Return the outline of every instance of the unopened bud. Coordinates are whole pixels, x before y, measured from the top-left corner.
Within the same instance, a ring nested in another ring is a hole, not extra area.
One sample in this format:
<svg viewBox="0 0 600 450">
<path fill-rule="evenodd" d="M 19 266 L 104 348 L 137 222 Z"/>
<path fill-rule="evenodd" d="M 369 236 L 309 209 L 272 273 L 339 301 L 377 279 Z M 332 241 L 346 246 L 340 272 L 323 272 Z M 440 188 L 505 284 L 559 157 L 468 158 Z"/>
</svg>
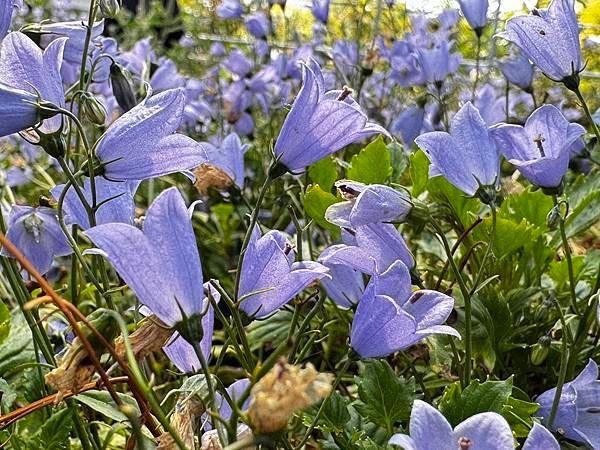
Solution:
<svg viewBox="0 0 600 450">
<path fill-rule="evenodd" d="M 105 18 L 115 18 L 118 14 L 120 10 L 120 0 L 100 0 L 99 5 L 101 14 Z"/>
<path fill-rule="evenodd" d="M 91 122 L 96 125 L 100 126 L 105 124 L 106 120 L 106 109 L 98 99 L 90 93 L 86 92 L 81 97 L 81 104 L 82 112 L 83 116 L 87 118 Z"/>
<path fill-rule="evenodd" d="M 531 363 L 536 366 L 541 365 L 546 359 L 549 353 L 549 345 L 541 344 L 542 337 L 538 342 L 532 346 L 530 355 Z M 547 338 L 550 342 L 551 340 L 550 336 L 545 336 L 542 338 Z"/>
<path fill-rule="evenodd" d="M 126 112 L 136 106 L 137 102 L 130 76 L 127 70 L 117 63 L 113 62 L 110 67 L 110 78 L 114 96 L 121 108 Z"/>
<path fill-rule="evenodd" d="M 44 134 L 40 133 L 39 137 L 39 141 L 38 145 L 42 147 L 46 153 L 55 158 L 60 158 L 64 157 L 66 153 L 67 145 L 64 137 L 62 134 L 62 130 L 49 134 Z"/>
</svg>

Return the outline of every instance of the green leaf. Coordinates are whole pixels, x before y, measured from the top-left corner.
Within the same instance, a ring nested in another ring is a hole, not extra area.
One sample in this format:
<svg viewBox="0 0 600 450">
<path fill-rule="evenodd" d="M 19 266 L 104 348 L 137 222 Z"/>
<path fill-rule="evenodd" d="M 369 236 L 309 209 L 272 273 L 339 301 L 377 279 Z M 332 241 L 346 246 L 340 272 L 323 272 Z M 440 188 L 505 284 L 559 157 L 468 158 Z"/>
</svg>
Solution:
<svg viewBox="0 0 600 450">
<path fill-rule="evenodd" d="M 385 428 L 390 435 L 393 431 L 394 425 L 397 421 L 408 419 L 413 401 L 415 397 L 415 387 L 413 379 L 407 381 L 396 374 L 386 361 L 370 360 L 364 363 L 365 368 L 362 374 L 357 380 L 360 401 L 353 405 L 359 413 L 378 425 Z"/>
<path fill-rule="evenodd" d="M 346 424 L 351 418 L 348 409 L 348 400 L 336 392 L 334 392 L 329 398 L 326 403 L 322 414 L 321 419 L 327 427 L 328 431 L 339 431 L 343 430 Z"/>
<path fill-rule="evenodd" d="M 10 311 L 4 302 L 0 301 L 0 343 L 1 345 L 9 335 L 10 331 L 10 323 L 11 319 L 10 315 Z"/>
<path fill-rule="evenodd" d="M 8 412 L 11 408 L 13 404 L 17 397 L 17 395 L 13 387 L 4 379 L 0 378 L 0 407 L 1 405 L 0 412 L 4 413 Z"/>
<path fill-rule="evenodd" d="M 70 448 L 69 441 L 69 436 L 73 423 L 71 409 L 63 409 L 52 415 L 49 419 L 45 421 L 43 425 L 33 437 L 33 442 L 29 444 L 40 449 L 49 450 L 60 450 Z"/>
<path fill-rule="evenodd" d="M 124 422 L 128 421 L 127 416 L 121 412 L 110 396 L 109 392 L 103 391 L 91 390 L 73 397 L 77 401 L 87 406 L 112 420 L 119 422 Z M 119 397 L 125 405 L 129 406 L 135 409 L 139 415 L 139 409 L 135 400 L 129 395 L 118 393 Z"/>
<path fill-rule="evenodd" d="M 531 416 L 537 412 L 540 406 L 538 403 L 535 403 L 524 400 L 517 399 L 511 396 L 503 407 L 501 413 L 505 418 L 507 420 L 516 436 L 520 438 L 527 436 L 533 424 Z"/>
<path fill-rule="evenodd" d="M 444 393 L 439 406 L 440 411 L 444 414 L 451 424 L 455 426 L 467 418 L 482 412 L 494 412 L 501 413 L 503 408 L 507 403 L 513 389 L 512 376 L 504 381 L 488 381 L 481 383 L 477 380 L 472 381 L 470 385 L 460 392 L 460 385 L 455 383 L 447 388 Z"/>
<path fill-rule="evenodd" d="M 391 159 L 390 154 L 384 142 L 383 138 L 380 136 L 375 140 L 361 150 L 358 154 L 352 157 L 351 162 L 351 166 L 347 171 L 347 178 L 367 184 L 385 183 L 392 173 Z"/>
<path fill-rule="evenodd" d="M 499 209 L 499 215 L 503 217 L 510 218 L 517 223 L 524 219 L 529 223 L 546 230 L 546 216 L 553 206 L 553 202 L 551 197 L 545 194 L 540 190 L 532 191 L 528 189 L 520 193 L 508 196 Z"/>
<path fill-rule="evenodd" d="M 565 225 L 565 230 L 568 237 L 573 237 L 587 230 L 597 222 L 600 218 L 600 191 L 596 191 L 583 199 L 567 218 Z M 557 238 L 555 241 L 561 242 Z"/>
<path fill-rule="evenodd" d="M 436 201 L 446 207 L 454 220 L 458 220 L 465 230 L 473 221 L 473 216 L 478 212 L 480 205 L 479 200 L 470 197 L 454 186 L 441 176 L 437 176 L 430 179 L 427 184 L 427 188 L 431 197 Z"/>
<path fill-rule="evenodd" d="M 417 197 L 426 190 L 428 179 L 429 160 L 423 151 L 419 150 L 410 156 L 410 162 L 409 171 L 412 183 L 412 189 L 411 193 L 413 197 Z"/>
<path fill-rule="evenodd" d="M 337 178 L 337 168 L 334 160 L 331 156 L 322 159 L 309 167 L 308 174 L 311 181 L 319 185 L 324 191 L 329 192 L 331 191 L 333 185 Z"/>
<path fill-rule="evenodd" d="M 319 225 L 324 228 L 329 230 L 334 233 L 339 233 L 339 228 L 325 220 L 324 216 L 326 211 L 329 206 L 340 201 L 333 194 L 326 192 L 318 185 L 310 185 L 307 189 L 303 197 L 303 202 L 306 213 Z"/>
</svg>

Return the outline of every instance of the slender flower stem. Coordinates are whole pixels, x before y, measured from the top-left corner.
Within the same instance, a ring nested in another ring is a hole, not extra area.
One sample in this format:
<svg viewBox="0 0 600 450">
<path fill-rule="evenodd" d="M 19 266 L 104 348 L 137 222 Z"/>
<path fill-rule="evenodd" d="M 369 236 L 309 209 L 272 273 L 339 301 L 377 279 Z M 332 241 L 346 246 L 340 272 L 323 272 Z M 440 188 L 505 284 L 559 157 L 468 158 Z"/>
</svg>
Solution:
<svg viewBox="0 0 600 450">
<path fill-rule="evenodd" d="M 477 38 L 477 42 L 476 67 L 476 73 L 472 91 L 471 101 L 474 102 L 475 98 L 480 75 L 480 68 L 481 46 L 481 35 L 482 34 L 478 33 L 476 34 Z"/>
<path fill-rule="evenodd" d="M 259 211 L 267 191 L 270 186 L 273 179 L 271 175 L 270 169 L 259 193 L 256 204 L 251 214 L 249 226 L 246 232 L 239 255 L 235 279 L 234 299 L 237 303 L 239 294 L 239 287 L 241 276 L 241 269 L 243 258 L 250 241 L 254 227 L 255 227 L 258 221 L 258 217 Z"/>
<path fill-rule="evenodd" d="M 594 119 L 584 98 L 578 86 L 573 92 L 574 92 L 580 102 L 586 116 L 590 122 L 597 139 L 597 145 L 600 145 L 600 130 Z"/>
<path fill-rule="evenodd" d="M 559 376 L 549 418 L 547 425 L 548 429 L 552 429 L 552 425 L 556 416 L 562 393 L 563 387 L 565 383 L 568 363 L 568 341 L 567 337 L 569 336 L 568 332 L 569 330 L 567 325 L 559 303 L 556 300 L 556 306 L 559 310 L 561 323 L 563 330 L 561 350 L 561 360 Z"/>
<path fill-rule="evenodd" d="M 495 232 L 497 220 L 496 207 L 492 203 L 491 208 L 492 223 L 491 225 L 490 236 L 486 251 L 480 265 L 480 267 L 472 286 L 470 291 L 470 295 L 474 294 L 478 287 L 484 272 L 487 262 L 492 251 L 495 237 Z"/>
<path fill-rule="evenodd" d="M 458 282 L 465 304 L 465 361 L 463 371 L 462 384 L 463 389 L 470 384 L 472 365 L 472 339 L 471 332 L 472 314 L 471 295 L 462 276 L 462 275 L 453 258 L 452 251 L 444 232 L 435 220 L 431 220 L 431 223 L 434 228 L 444 247 L 451 268 Z"/>
<path fill-rule="evenodd" d="M 565 221 L 561 211 L 559 211 L 559 228 L 568 269 L 569 284 L 572 308 L 575 314 L 579 315 L 580 313 L 577 302 L 577 297 L 575 288 L 576 284 L 574 274 L 571 251 L 565 229 Z M 554 207 L 559 207 L 560 202 L 557 195 L 553 195 Z"/>
</svg>

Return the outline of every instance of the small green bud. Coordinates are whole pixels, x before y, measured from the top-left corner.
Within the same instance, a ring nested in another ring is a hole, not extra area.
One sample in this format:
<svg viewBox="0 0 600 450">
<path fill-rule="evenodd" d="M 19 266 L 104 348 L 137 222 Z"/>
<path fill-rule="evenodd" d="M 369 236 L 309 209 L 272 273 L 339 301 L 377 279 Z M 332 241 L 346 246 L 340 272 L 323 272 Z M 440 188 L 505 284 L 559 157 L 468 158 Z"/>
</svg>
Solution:
<svg viewBox="0 0 600 450">
<path fill-rule="evenodd" d="M 531 347 L 531 351 L 530 355 L 531 363 L 536 366 L 541 365 L 546 359 L 549 353 L 549 346 L 543 345 L 538 342 Z M 540 342 L 542 339 L 540 337 Z"/>
<path fill-rule="evenodd" d="M 55 158 L 61 158 L 65 156 L 67 147 L 66 141 L 60 129 L 59 131 L 49 134 L 40 134 L 40 139 L 38 145 L 42 147 L 46 153 Z"/>
<path fill-rule="evenodd" d="M 106 122 L 106 111 L 104 107 L 96 97 L 91 94 L 87 92 L 81 95 L 81 104 L 82 112 L 83 116 L 87 118 L 91 122 L 96 125 L 103 126 Z"/>
<path fill-rule="evenodd" d="M 99 4 L 101 15 L 105 18 L 110 18 L 114 19 L 118 14 L 120 10 L 120 0 L 100 0 Z"/>
</svg>

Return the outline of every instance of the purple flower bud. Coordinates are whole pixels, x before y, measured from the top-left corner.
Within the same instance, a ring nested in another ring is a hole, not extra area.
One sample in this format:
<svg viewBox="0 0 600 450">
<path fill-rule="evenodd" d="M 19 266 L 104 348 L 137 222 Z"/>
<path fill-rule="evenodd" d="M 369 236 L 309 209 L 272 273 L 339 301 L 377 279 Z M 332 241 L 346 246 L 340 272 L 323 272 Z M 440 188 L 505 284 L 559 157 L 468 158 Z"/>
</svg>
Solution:
<svg viewBox="0 0 600 450">
<path fill-rule="evenodd" d="M 487 22 L 488 0 L 459 0 L 460 8 L 467 21 L 476 34 L 480 36 Z"/>
<path fill-rule="evenodd" d="M 533 67 L 527 58 L 521 54 L 513 59 L 506 60 L 499 63 L 499 67 L 506 79 L 511 83 L 526 91 L 530 91 L 533 80 L 534 71 Z"/>
<path fill-rule="evenodd" d="M 312 13 L 316 19 L 324 24 L 327 24 L 329 13 L 330 4 L 330 0 L 312 0 Z"/>
<path fill-rule="evenodd" d="M 223 0 L 221 4 L 216 8 L 216 12 L 217 16 L 223 19 L 237 19 L 241 17 L 244 11 L 243 7 L 238 0 Z"/>
<path fill-rule="evenodd" d="M 257 12 L 257 13 L 247 16 L 244 23 L 248 32 L 256 38 L 261 39 L 266 38 L 266 36 L 270 34 L 270 24 L 269 20 L 266 15 L 262 12 Z"/>
</svg>

